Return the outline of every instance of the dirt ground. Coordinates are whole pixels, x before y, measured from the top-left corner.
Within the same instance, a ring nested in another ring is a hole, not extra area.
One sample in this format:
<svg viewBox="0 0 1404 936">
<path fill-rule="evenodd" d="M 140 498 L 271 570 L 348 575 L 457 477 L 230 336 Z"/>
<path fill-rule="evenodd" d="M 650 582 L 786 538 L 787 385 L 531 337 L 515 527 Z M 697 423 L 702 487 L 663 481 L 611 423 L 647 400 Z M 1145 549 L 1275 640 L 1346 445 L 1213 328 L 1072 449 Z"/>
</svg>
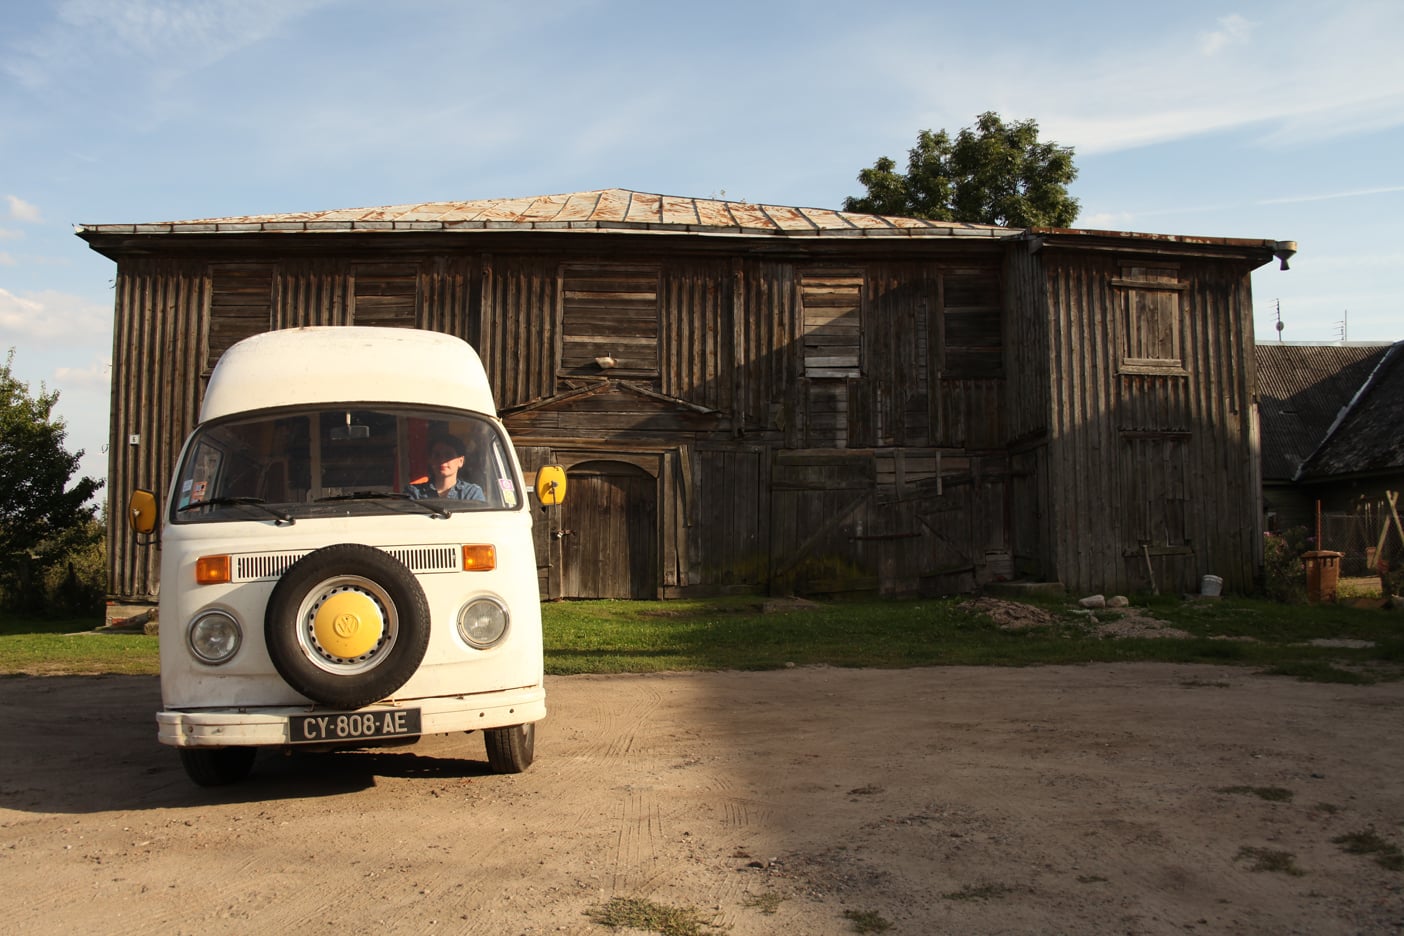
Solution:
<svg viewBox="0 0 1404 936">
<path fill-rule="evenodd" d="M 435 737 L 395 750 L 261 758 L 249 782 L 212 792 L 189 784 L 173 751 L 155 743 L 156 679 L 129 677 L 0 678 L 0 914 L 6 933 L 339 933 L 607 934 L 588 914 L 618 896 L 695 909 L 706 933 L 759 934 L 902 933 L 1397 933 L 1404 929 L 1404 875 L 1332 840 L 1369 829 L 1387 845 L 1404 846 L 1404 683 L 1364 687 L 1310 684 L 1235 668 L 1129 664 L 1017 669 L 935 668 L 857 671 L 818 667 L 771 672 L 551 678 L 534 767 L 518 777 L 488 775 L 480 736 Z"/>
</svg>

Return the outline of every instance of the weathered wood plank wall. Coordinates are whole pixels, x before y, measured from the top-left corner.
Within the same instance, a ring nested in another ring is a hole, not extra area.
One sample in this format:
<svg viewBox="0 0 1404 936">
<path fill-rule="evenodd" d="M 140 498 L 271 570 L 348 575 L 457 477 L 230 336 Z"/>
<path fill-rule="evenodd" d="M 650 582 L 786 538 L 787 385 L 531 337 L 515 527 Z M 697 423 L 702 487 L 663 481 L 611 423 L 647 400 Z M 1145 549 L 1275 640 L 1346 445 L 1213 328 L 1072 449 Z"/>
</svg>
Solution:
<svg viewBox="0 0 1404 936">
<path fill-rule="evenodd" d="M 1056 480 L 1051 500 L 1058 577 L 1072 589 L 1104 587 L 1127 591 L 1157 587 L 1169 591 L 1196 589 L 1199 575 L 1210 572 L 1223 576 L 1227 587 L 1246 591 L 1252 584 L 1257 495 L 1249 452 L 1251 379 L 1245 365 L 1251 327 L 1246 267 L 1198 262 L 1130 264 L 1109 254 L 1042 254 L 1051 310 L 1052 387 L 1050 470 Z"/>
<path fill-rule="evenodd" d="M 966 589 L 1004 565 L 1081 586 L 1146 587 L 1144 540 L 1161 587 L 1189 587 L 1208 570 L 1245 589 L 1251 580 L 1254 485 L 1243 455 L 1252 423 L 1247 262 L 1134 260 L 1109 252 L 990 247 L 894 256 L 826 244 L 814 252 L 790 245 L 785 256 L 680 250 L 630 239 L 587 252 L 561 241 L 507 242 L 483 251 L 426 240 L 411 249 L 269 255 L 216 250 L 193 260 L 124 259 L 119 263 L 110 494 L 123 499 L 133 485 L 164 487 L 183 438 L 194 424 L 205 377 L 224 347 L 257 330 L 312 324 L 412 325 L 460 335 L 476 345 L 528 471 L 550 461 L 618 461 L 644 470 L 626 482 L 598 469 L 594 501 L 626 490 L 655 504 L 650 590 L 665 595 L 764 587 L 818 591 L 875 588 L 889 594 Z M 155 559 L 115 526 L 109 535 L 115 594 L 142 595 L 155 590 Z M 583 584 L 552 578 L 542 552 L 542 593 Z"/>
</svg>

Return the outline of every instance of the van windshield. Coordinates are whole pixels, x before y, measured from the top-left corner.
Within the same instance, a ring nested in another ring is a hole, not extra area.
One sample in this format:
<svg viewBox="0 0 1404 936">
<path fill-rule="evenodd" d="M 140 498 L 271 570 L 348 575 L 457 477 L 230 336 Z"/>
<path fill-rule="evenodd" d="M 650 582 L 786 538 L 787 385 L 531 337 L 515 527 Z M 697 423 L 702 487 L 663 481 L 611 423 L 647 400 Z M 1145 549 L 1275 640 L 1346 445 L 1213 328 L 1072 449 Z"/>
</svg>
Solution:
<svg viewBox="0 0 1404 936">
<path fill-rule="evenodd" d="M 173 521 L 181 523 L 260 519 L 289 522 L 298 518 L 419 512 L 438 515 L 467 510 L 519 509 L 522 505 L 521 490 L 506 439 L 492 422 L 476 414 L 454 410 L 373 406 L 325 406 L 280 410 L 224 420 L 198 428 L 186 450 L 178 475 Z"/>
</svg>

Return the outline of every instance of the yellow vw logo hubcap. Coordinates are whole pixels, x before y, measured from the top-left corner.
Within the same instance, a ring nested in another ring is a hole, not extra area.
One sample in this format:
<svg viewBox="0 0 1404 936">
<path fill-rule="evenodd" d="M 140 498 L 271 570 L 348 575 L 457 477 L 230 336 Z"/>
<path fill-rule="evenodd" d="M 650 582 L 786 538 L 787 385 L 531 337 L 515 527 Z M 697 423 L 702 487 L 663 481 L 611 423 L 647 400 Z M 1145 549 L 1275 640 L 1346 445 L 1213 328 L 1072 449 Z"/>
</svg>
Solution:
<svg viewBox="0 0 1404 936">
<path fill-rule="evenodd" d="M 375 647 L 383 637 L 385 626 L 383 617 L 377 604 L 361 591 L 343 591 L 328 597 L 316 611 L 313 622 L 313 632 L 321 648 L 336 657 L 349 660 L 363 656 Z"/>
</svg>

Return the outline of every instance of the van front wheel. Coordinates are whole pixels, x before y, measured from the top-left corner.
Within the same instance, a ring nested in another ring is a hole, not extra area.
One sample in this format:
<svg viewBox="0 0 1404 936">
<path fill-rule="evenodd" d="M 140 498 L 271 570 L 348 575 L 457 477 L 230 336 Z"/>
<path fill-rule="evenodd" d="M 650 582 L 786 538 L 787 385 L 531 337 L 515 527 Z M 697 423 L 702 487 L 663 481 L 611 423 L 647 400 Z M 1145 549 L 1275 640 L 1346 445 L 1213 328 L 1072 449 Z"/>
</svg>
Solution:
<svg viewBox="0 0 1404 936">
<path fill-rule="evenodd" d="M 487 757 L 491 771 L 498 774 L 520 773 L 527 769 L 534 761 L 534 743 L 535 725 L 533 723 L 494 729 L 485 729 L 484 734 Z"/>
</svg>

